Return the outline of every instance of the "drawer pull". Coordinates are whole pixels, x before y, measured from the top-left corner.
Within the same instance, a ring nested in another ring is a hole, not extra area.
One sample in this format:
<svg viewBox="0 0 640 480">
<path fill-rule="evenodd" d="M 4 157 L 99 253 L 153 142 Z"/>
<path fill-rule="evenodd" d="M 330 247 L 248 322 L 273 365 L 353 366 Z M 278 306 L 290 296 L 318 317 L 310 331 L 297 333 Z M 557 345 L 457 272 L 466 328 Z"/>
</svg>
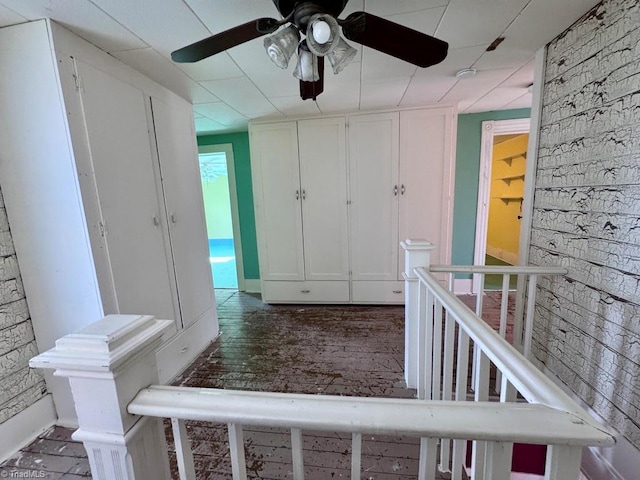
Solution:
<svg viewBox="0 0 640 480">
<path fill-rule="evenodd" d="M 300 291 L 302 292 L 300 293 L 306 293 L 304 294 L 309 293 L 310 293 L 310 290 L 306 289 L 304 289 Z"/>
<path fill-rule="evenodd" d="M 402 290 L 393 290 L 393 293 L 397 294 L 401 294 L 402 292 Z"/>
</svg>

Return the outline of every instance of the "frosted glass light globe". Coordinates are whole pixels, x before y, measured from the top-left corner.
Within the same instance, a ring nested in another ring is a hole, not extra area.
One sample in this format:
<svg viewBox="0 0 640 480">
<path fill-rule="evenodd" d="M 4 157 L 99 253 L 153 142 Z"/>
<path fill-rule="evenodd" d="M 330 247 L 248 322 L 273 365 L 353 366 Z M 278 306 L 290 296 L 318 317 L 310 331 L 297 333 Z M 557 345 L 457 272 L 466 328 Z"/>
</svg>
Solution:
<svg viewBox="0 0 640 480">
<path fill-rule="evenodd" d="M 331 29 L 328 23 L 322 21 L 318 21 L 313 24 L 313 31 L 312 29 L 314 39 L 317 43 L 321 44 L 325 44 L 330 38 L 331 34 Z"/>
</svg>

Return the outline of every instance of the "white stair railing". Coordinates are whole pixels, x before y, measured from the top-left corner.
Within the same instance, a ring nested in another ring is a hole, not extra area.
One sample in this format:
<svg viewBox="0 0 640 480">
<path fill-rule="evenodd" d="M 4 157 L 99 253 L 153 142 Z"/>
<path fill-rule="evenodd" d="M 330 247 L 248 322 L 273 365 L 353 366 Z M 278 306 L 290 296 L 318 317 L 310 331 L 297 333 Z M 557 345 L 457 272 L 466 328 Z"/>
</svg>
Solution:
<svg viewBox="0 0 640 480">
<path fill-rule="evenodd" d="M 412 256 L 426 262 L 408 271 L 412 289 L 408 312 L 420 314 L 418 319 L 410 318 L 411 332 L 425 349 L 409 353 L 420 359 L 420 399 L 388 399 L 288 394 L 158 386 L 155 353 L 170 323 L 147 316 L 110 315 L 80 331 L 57 340 L 55 348 L 31 359 L 30 366 L 56 369 L 56 376 L 69 377 L 80 427 L 73 437 L 84 442 L 94 480 L 155 480 L 170 477 L 167 449 L 161 418 L 171 419 L 180 479 L 195 479 L 194 460 L 185 421 L 204 421 L 227 425 L 233 479 L 246 479 L 244 426 L 267 426 L 291 430 L 292 469 L 295 480 L 304 479 L 303 436 L 307 430 L 351 433 L 351 479 L 360 479 L 362 468 L 362 434 L 395 435 L 421 438 L 417 479 L 434 480 L 437 469 L 451 471 L 453 480 L 461 480 L 467 442 L 473 441 L 473 462 L 471 473 L 473 480 L 509 480 L 513 443 L 547 444 L 546 480 L 577 480 L 582 446 L 602 446 L 614 443 L 614 437 L 583 410 L 439 282 L 424 266 L 428 265 L 428 242 L 405 242 L 414 248 Z M 489 371 L 491 364 L 502 373 L 500 401 L 489 401 Z M 473 401 L 467 401 L 470 341 L 476 346 Z"/>
</svg>

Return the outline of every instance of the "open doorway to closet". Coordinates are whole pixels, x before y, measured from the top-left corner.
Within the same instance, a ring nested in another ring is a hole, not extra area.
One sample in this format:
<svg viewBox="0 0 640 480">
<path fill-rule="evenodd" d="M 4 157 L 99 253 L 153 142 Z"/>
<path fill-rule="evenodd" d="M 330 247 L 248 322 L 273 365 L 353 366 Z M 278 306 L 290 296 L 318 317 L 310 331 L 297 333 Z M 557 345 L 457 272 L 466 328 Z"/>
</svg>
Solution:
<svg viewBox="0 0 640 480">
<path fill-rule="evenodd" d="M 243 266 L 234 167 L 233 149 L 231 144 L 199 146 L 199 159 L 209 247 L 209 260 L 211 264 L 213 279 L 215 288 L 237 289 L 244 290 Z"/>
<path fill-rule="evenodd" d="M 530 118 L 499 121 L 486 121 L 482 123 L 482 138 L 480 168 L 480 176 L 474 259 L 475 265 L 517 265 L 519 257 L 519 246 L 522 218 L 522 209 L 525 193 L 525 176 L 530 124 Z M 484 279 L 484 290 L 502 289 L 502 275 L 486 275 Z M 481 288 L 478 275 L 473 284 L 473 292 L 478 293 Z M 514 275 L 512 288 L 516 288 Z"/>
</svg>

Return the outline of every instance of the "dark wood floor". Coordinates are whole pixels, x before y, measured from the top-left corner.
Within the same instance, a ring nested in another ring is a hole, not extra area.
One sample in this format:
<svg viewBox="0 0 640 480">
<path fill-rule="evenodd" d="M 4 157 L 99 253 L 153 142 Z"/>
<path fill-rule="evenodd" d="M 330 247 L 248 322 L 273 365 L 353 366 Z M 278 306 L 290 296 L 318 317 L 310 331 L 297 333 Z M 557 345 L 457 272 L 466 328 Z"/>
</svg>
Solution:
<svg viewBox="0 0 640 480">
<path fill-rule="evenodd" d="M 404 306 L 265 306 L 257 296 L 219 289 L 216 293 L 221 334 L 173 384 L 178 385 L 232 389 L 376 397 L 413 398 L 416 392 L 406 388 L 403 378 L 404 346 Z M 44 478 L 67 479 L 91 476 L 87 458 L 81 445 L 70 441 L 70 430 L 56 427 L 1 466 L 0 471 L 33 470 L 47 472 Z M 414 439 L 363 435 L 362 479 L 401 480 L 416 477 L 419 440 Z M 250 478 L 273 479 L 292 478 L 289 433 L 267 428 L 252 428 L 245 431 L 246 460 Z M 350 436 L 331 432 L 305 432 L 303 436 L 305 471 L 307 480 L 350 478 Z M 231 479 L 231 473 L 225 428 L 202 422 L 188 422 L 187 426 L 193 449 L 198 479 Z M 172 470 L 176 470 L 170 428 L 166 422 Z M 485 304 L 488 311 L 500 307 L 496 300 Z"/>
</svg>

